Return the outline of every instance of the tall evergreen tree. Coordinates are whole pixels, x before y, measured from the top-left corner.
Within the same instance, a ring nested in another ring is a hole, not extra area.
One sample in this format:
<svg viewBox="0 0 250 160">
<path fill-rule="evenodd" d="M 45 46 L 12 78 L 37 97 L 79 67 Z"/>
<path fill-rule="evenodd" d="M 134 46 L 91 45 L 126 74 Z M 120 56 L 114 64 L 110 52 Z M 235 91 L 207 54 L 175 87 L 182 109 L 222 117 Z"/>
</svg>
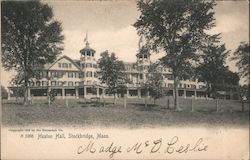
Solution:
<svg viewBox="0 0 250 160">
<path fill-rule="evenodd" d="M 1 33 L 2 61 L 3 67 L 7 70 L 15 70 L 17 73 L 18 84 L 22 84 L 26 88 L 26 92 L 24 95 L 24 103 L 28 102 L 27 101 L 27 87 L 31 78 L 35 76 L 37 68 L 42 67 L 45 63 L 49 63 L 53 62 L 63 49 L 62 45 L 64 37 L 61 33 L 62 31 L 61 23 L 53 19 L 53 13 L 51 7 L 38 1 L 1 1 Z"/>
<path fill-rule="evenodd" d="M 239 70 L 239 74 L 242 78 L 246 78 L 246 80 L 249 84 L 249 71 L 250 65 L 249 67 L 250 55 L 250 47 L 249 43 L 243 42 L 242 41 L 234 53 L 234 55 L 232 59 L 230 60 L 235 60 L 236 62 L 236 66 L 237 66 Z"/>
<path fill-rule="evenodd" d="M 225 67 L 226 59 L 229 53 L 230 52 L 226 50 L 225 45 L 218 45 L 220 46 L 212 45 L 208 45 L 203 51 L 201 56 L 201 60 L 200 65 L 196 68 L 198 78 L 201 82 L 202 81 L 206 82 L 207 86 L 207 93 L 210 98 L 210 93 L 216 93 L 219 89 L 220 91 L 220 86 L 226 81 L 229 83 L 227 78 L 225 78 L 229 75 L 229 71 L 227 67 Z"/>
<path fill-rule="evenodd" d="M 201 49 L 211 37 L 204 31 L 211 29 L 214 25 L 214 13 L 212 10 L 215 5 L 214 1 L 207 1 L 203 0 L 199 1 L 193 0 L 180 0 L 176 1 L 170 0 L 157 0 L 159 1 L 152 0 L 144 1 L 142 0 L 137 3 L 138 9 L 141 13 L 139 18 L 134 25 L 137 29 L 138 35 L 144 35 L 147 41 L 147 45 L 151 50 L 156 51 L 162 51 L 166 53 L 166 54 L 161 60 L 165 66 L 171 69 L 174 79 L 174 87 L 175 101 L 174 105 L 177 111 L 179 110 L 178 99 L 178 89 L 177 87 L 180 80 L 188 78 L 193 74 L 194 61 L 197 60 L 197 52 L 201 50 Z"/>
<path fill-rule="evenodd" d="M 160 69 L 159 64 L 155 63 L 149 66 L 148 74 L 146 83 L 145 84 L 144 89 L 145 87 L 147 91 L 148 90 L 150 96 L 153 97 L 154 101 L 154 105 L 156 101 L 156 100 L 160 98 L 164 95 L 163 84 L 163 78 L 162 71 Z"/>
<path fill-rule="evenodd" d="M 125 85 L 125 77 L 124 70 L 125 72 L 125 67 L 123 62 L 118 60 L 118 59 L 115 55 L 115 53 L 113 53 L 109 54 L 108 51 L 104 51 L 106 52 L 101 53 L 101 57 L 98 62 L 98 63 L 100 70 L 100 78 L 101 82 L 107 85 L 109 92 L 113 94 L 114 96 L 114 104 L 116 104 L 116 95 L 119 89 L 123 90 Z"/>
</svg>

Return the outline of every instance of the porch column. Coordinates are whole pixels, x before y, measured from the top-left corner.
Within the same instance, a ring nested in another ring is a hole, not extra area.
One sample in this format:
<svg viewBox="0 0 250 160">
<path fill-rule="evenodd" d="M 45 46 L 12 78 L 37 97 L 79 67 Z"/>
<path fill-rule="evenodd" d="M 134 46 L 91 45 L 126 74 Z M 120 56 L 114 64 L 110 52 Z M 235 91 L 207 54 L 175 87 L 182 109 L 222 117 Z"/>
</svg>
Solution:
<svg viewBox="0 0 250 160">
<path fill-rule="evenodd" d="M 173 95 L 173 97 L 175 97 L 174 88 L 172 91 Z"/>
<path fill-rule="evenodd" d="M 11 98 L 10 89 L 8 89 L 8 100 L 12 99 Z"/>
<path fill-rule="evenodd" d="M 104 98 L 105 94 L 105 88 L 103 88 L 102 91 L 102 95 Z"/>
<path fill-rule="evenodd" d="M 79 97 L 79 88 L 75 88 L 76 96 L 77 100 Z"/>
<path fill-rule="evenodd" d="M 65 99 L 65 88 L 62 88 L 62 98 Z"/>
<path fill-rule="evenodd" d="M 99 97 L 99 87 L 96 88 L 97 92 L 96 90 L 97 97 Z"/>
<path fill-rule="evenodd" d="M 186 97 L 186 89 L 183 90 L 184 94 L 183 95 L 185 99 Z"/>
<path fill-rule="evenodd" d="M 138 98 L 141 98 L 141 91 L 138 87 Z"/>
<path fill-rule="evenodd" d="M 197 91 L 195 89 L 194 94 L 194 98 L 197 99 Z"/>
<path fill-rule="evenodd" d="M 129 97 L 129 89 L 127 89 L 127 97 Z"/>
<path fill-rule="evenodd" d="M 29 101 L 31 97 L 30 94 L 30 87 L 28 87 L 27 91 L 28 89 L 28 92 L 27 94 Z"/>
<path fill-rule="evenodd" d="M 87 96 L 87 89 L 85 85 L 84 87 L 84 98 L 88 97 Z"/>
</svg>

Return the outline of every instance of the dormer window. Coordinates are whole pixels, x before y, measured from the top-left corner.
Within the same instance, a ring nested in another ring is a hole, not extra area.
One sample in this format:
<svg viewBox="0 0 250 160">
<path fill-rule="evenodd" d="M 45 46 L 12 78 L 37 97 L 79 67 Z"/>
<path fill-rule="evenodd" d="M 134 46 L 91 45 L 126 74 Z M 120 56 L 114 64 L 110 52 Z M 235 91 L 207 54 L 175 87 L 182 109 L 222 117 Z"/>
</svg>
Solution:
<svg viewBox="0 0 250 160">
<path fill-rule="evenodd" d="M 87 56 L 90 56 L 90 51 L 87 51 Z"/>
<path fill-rule="evenodd" d="M 64 68 L 68 68 L 68 64 L 67 63 L 63 63 L 62 66 Z"/>
</svg>

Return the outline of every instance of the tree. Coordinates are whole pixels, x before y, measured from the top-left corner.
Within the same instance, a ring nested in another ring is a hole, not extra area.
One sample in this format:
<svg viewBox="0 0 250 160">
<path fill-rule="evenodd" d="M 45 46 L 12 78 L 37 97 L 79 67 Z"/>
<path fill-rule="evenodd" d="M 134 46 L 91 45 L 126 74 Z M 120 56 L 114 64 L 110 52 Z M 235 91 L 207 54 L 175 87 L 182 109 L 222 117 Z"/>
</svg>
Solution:
<svg viewBox="0 0 250 160">
<path fill-rule="evenodd" d="M 161 60 L 165 66 L 171 69 L 174 79 L 174 87 L 175 101 L 174 105 L 176 110 L 179 110 L 178 99 L 178 89 L 177 87 L 180 80 L 188 78 L 193 74 L 194 61 L 198 58 L 196 54 L 204 45 L 212 36 L 210 36 L 204 31 L 211 29 L 214 25 L 214 20 L 213 16 L 214 14 L 211 10 L 216 4 L 212 1 L 181 0 L 176 1 L 168 0 L 162 0 L 156 1 L 152 0 L 144 1 L 140 0 L 137 5 L 141 14 L 139 18 L 134 25 L 137 29 L 139 36 L 144 35 L 147 41 L 147 46 L 153 51 L 157 52 L 162 51 L 167 54 Z M 217 36 L 215 35 L 213 38 Z"/>
<path fill-rule="evenodd" d="M 237 66 L 239 70 L 239 74 L 242 78 L 246 78 L 246 81 L 250 80 L 249 79 L 249 70 L 250 66 L 249 65 L 249 61 L 250 55 L 248 54 L 250 54 L 249 50 L 250 46 L 249 43 L 243 42 L 242 41 L 236 50 L 235 49 L 234 55 L 231 59 L 231 60 L 235 60 L 236 62 L 236 66 Z"/>
<path fill-rule="evenodd" d="M 213 45 L 209 45 L 202 52 L 200 64 L 196 69 L 197 76 L 200 81 L 206 82 L 207 86 L 207 96 L 208 94 L 209 98 L 211 93 L 215 93 L 219 90 L 218 86 L 223 86 L 221 85 L 226 78 L 229 72 L 228 68 L 225 67 L 225 62 L 227 57 L 229 53 L 230 52 L 226 50 L 225 45 L 218 45 L 220 46 Z"/>
<path fill-rule="evenodd" d="M 115 53 L 113 53 L 109 54 L 108 51 L 104 51 L 106 52 L 101 53 L 101 57 L 98 62 L 98 63 L 100 70 L 100 78 L 101 82 L 106 84 L 108 88 L 108 91 L 114 95 L 114 104 L 116 104 L 116 95 L 119 89 L 123 88 L 123 87 L 125 83 L 125 77 L 124 70 L 125 72 L 125 67 L 123 62 L 118 60 L 118 59 L 115 55 Z"/>
<path fill-rule="evenodd" d="M 148 92 L 151 97 L 153 97 L 154 101 L 154 105 L 156 101 L 156 100 L 160 98 L 164 95 L 163 84 L 163 76 L 161 72 L 159 66 L 158 68 L 158 64 L 154 63 L 156 64 L 151 64 L 149 67 L 148 73 L 148 77 L 144 87 Z"/>
<path fill-rule="evenodd" d="M 249 104 L 249 95 L 250 93 L 249 88 L 249 84 L 246 84 L 242 86 L 241 85 L 239 91 L 241 103 L 242 103 L 242 112 L 246 111 L 245 110 L 244 107 L 244 103 L 248 102 Z"/>
<path fill-rule="evenodd" d="M 8 97 L 8 93 L 4 86 L 1 86 L 1 98 L 3 99 L 7 99 Z"/>
<path fill-rule="evenodd" d="M 37 69 L 42 67 L 46 63 L 52 63 L 56 58 L 62 51 L 63 49 L 62 45 L 64 37 L 61 33 L 62 32 L 61 23 L 53 19 L 53 13 L 51 7 L 38 1 L 1 1 L 1 25 L 2 45 L 2 61 L 3 67 L 7 70 L 16 70 L 18 79 L 18 84 L 22 84 L 26 88 L 24 96 L 24 103 L 27 103 L 27 94 L 29 81 L 37 74 Z"/>
</svg>

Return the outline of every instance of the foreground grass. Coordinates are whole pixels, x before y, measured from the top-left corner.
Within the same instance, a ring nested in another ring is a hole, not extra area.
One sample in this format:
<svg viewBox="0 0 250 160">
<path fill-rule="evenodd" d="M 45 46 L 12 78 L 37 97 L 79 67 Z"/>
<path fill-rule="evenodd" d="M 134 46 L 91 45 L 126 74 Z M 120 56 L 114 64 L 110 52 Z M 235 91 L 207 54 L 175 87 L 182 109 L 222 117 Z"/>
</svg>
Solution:
<svg viewBox="0 0 250 160">
<path fill-rule="evenodd" d="M 239 127 L 249 127 L 249 105 L 245 112 L 241 112 L 241 105 L 242 104 L 230 101 L 226 101 L 220 102 L 220 112 L 217 113 L 213 101 L 204 101 L 198 100 L 194 102 L 195 112 L 190 112 L 190 100 L 181 100 L 180 103 L 183 111 L 177 112 L 166 108 L 166 100 L 162 99 L 155 105 L 150 104 L 146 109 L 143 104 L 143 99 L 129 100 L 126 110 L 123 106 L 122 100 L 119 100 L 117 105 L 111 104 L 111 100 L 106 100 L 107 104 L 104 106 L 96 107 L 95 105 L 87 104 L 79 100 L 69 100 L 67 108 L 65 105 L 65 100 L 57 100 L 55 104 L 49 107 L 45 101 L 37 101 L 32 105 L 25 106 L 9 101 L 3 103 L 2 108 L 2 121 L 4 126 L 22 126 L 35 125 L 56 126 L 87 127 L 91 126 L 114 127 L 141 128 L 139 127 L 157 127 L 180 126 L 186 126 L 223 127 L 223 126 L 228 127 L 234 126 Z"/>
</svg>

